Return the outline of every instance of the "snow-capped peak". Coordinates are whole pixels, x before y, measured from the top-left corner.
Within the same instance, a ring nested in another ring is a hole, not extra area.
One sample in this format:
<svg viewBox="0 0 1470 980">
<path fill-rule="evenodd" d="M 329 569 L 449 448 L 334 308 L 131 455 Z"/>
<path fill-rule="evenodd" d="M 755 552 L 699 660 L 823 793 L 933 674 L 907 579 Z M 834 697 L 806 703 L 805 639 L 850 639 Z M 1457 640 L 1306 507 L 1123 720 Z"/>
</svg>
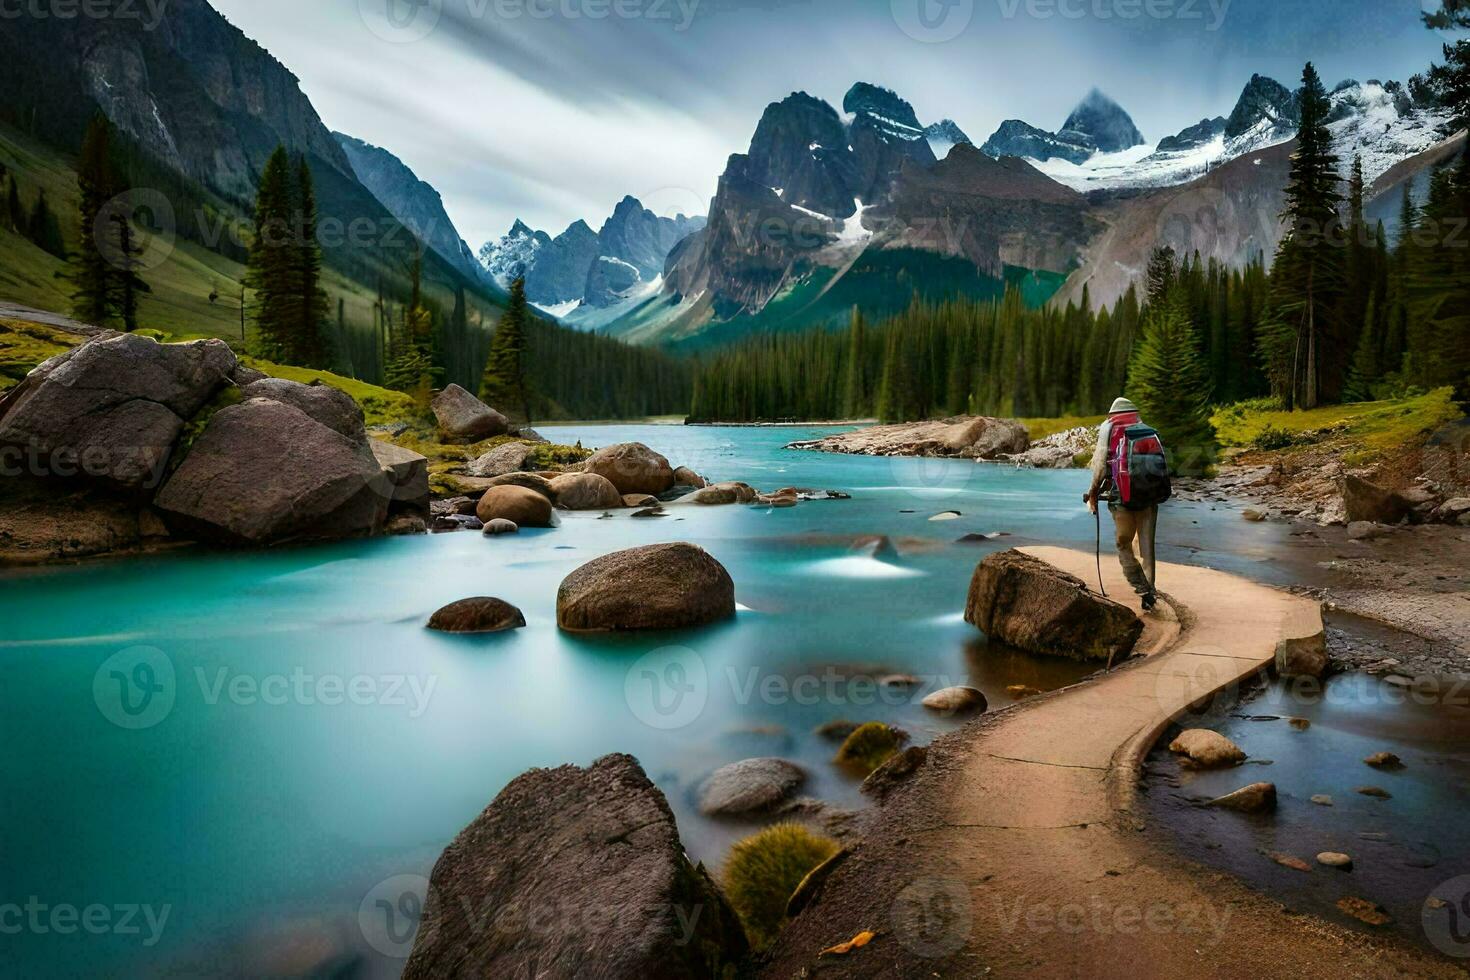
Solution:
<svg viewBox="0 0 1470 980">
<path fill-rule="evenodd" d="M 551 242 L 550 236 L 543 232 L 533 230 L 520 220 L 516 220 L 508 233 L 497 241 L 486 243 L 481 249 L 478 256 L 480 262 L 495 281 L 503 288 L 508 288 L 516 279 L 524 277 L 532 266 L 537 252 Z"/>
</svg>

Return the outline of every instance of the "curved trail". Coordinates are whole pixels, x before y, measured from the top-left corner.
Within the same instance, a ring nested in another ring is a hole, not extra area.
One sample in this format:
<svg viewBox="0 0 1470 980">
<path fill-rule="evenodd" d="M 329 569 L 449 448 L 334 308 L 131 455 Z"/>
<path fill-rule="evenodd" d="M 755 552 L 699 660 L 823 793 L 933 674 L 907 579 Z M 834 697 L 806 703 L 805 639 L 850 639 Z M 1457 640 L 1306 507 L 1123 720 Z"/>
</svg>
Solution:
<svg viewBox="0 0 1470 980">
<path fill-rule="evenodd" d="M 873 817 L 869 835 L 837 869 L 775 948 L 764 977 L 952 977 L 1005 976 L 1121 978 L 1200 976 L 1226 978 L 1432 976 L 1465 976 L 1448 962 L 1381 938 L 1288 910 L 1221 873 L 1189 864 L 1148 844 L 1136 800 L 1142 759 L 1173 720 L 1204 699 L 1271 664 L 1279 641 L 1316 636 L 1324 630 L 1318 604 L 1210 569 L 1160 564 L 1160 580 L 1180 614 L 1152 615 L 1140 648 L 1146 655 L 1105 676 L 999 712 L 935 743 L 923 770 Z M 1095 575 L 1092 554 L 1053 548 L 1024 549 L 1086 580 Z M 866 930 L 879 934 L 870 945 L 843 956 L 819 956 L 820 951 Z M 1133 601 L 1116 563 L 1104 565 L 1109 594 Z M 1269 770 L 1241 769 L 1240 786 L 1269 778 Z"/>
</svg>

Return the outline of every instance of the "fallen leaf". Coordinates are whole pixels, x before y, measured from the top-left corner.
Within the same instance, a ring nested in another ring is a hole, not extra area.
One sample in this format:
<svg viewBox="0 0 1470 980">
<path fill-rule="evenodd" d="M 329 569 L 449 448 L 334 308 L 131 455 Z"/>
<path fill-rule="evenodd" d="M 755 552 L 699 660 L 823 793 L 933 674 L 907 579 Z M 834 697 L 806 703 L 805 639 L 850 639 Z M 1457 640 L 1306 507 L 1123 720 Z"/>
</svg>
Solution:
<svg viewBox="0 0 1470 980">
<path fill-rule="evenodd" d="M 868 944 L 876 937 L 874 932 L 864 930 L 847 942 L 836 945 L 822 951 L 820 955 L 845 955 Z"/>
</svg>

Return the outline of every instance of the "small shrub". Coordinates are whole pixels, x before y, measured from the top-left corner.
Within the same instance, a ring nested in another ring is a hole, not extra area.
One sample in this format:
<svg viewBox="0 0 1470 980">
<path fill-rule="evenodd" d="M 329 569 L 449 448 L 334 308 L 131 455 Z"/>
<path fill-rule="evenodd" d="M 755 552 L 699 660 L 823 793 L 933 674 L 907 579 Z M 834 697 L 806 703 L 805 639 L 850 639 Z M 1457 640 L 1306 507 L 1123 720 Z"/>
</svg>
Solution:
<svg viewBox="0 0 1470 980">
<path fill-rule="evenodd" d="M 799 824 L 787 822 L 772 826 L 735 844 L 726 860 L 723 876 L 726 896 L 743 924 L 752 947 L 759 951 L 767 949 L 774 942 L 785 919 L 785 911 L 790 897 L 809 873 L 839 851 L 837 842 L 813 832 Z"/>
<path fill-rule="evenodd" d="M 879 767 L 898 751 L 907 739 L 906 734 L 897 728 L 881 723 L 871 722 L 861 726 L 849 736 L 838 751 L 834 762 L 865 778 Z"/>
<path fill-rule="evenodd" d="M 1252 441 L 1253 448 L 1264 451 L 1276 451 L 1302 444 L 1304 438 L 1268 424 Z"/>
</svg>

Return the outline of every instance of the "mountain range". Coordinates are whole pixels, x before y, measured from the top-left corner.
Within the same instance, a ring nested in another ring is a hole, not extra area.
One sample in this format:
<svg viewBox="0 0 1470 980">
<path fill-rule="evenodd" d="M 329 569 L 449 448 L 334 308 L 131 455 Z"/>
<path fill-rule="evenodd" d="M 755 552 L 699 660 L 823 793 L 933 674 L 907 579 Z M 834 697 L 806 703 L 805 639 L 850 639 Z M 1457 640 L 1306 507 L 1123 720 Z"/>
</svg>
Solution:
<svg viewBox="0 0 1470 980">
<path fill-rule="evenodd" d="M 599 329 L 639 342 L 691 345 L 716 344 L 756 330 L 782 330 L 842 322 L 855 305 L 878 317 L 903 308 L 915 294 L 937 299 L 958 293 L 984 298 L 1017 284 L 1032 302 L 1087 299 L 1110 305 L 1142 274 L 1150 251 L 1159 243 L 1235 265 L 1275 253 L 1292 146 L 1300 118 L 1297 92 L 1257 74 L 1245 86 L 1229 114 L 1210 117 L 1150 144 L 1123 108 L 1099 90 L 1089 92 L 1055 132 L 1018 119 L 1006 120 L 978 150 L 951 119 L 925 126 L 909 102 L 891 90 L 860 82 L 844 97 L 842 111 L 802 91 L 766 107 L 746 152 L 731 156 L 713 197 L 707 226 L 671 249 L 658 295 L 646 295 Z M 1449 116 L 1433 104 L 1417 103 L 1401 83 L 1348 80 L 1332 90 L 1329 126 L 1345 172 L 1354 155 L 1361 154 L 1372 201 L 1446 156 Z"/>
<path fill-rule="evenodd" d="M 521 222 L 474 255 L 453 226 L 440 195 L 391 151 L 328 129 L 289 70 L 201 0 L 174 0 L 155 31 L 126 20 L 24 18 L 0 33 L 0 148 L 15 173 L 43 146 L 74 153 L 92 113 L 104 111 L 131 146 L 135 182 L 163 190 L 179 212 L 179 277 L 160 277 L 152 302 L 176 304 L 180 318 L 237 330 L 235 313 L 220 306 L 211 279 L 239 280 L 243 244 L 211 236 L 198 218 L 247 224 L 258 174 L 275 146 L 283 145 L 312 164 L 321 213 L 346 225 L 364 220 L 383 232 L 372 242 L 347 241 L 326 252 L 348 322 L 374 324 L 354 340 L 353 359 L 380 357 L 381 294 L 401 295 L 420 238 L 426 289 L 446 310 L 468 295 L 470 322 L 493 322 L 510 281 L 524 276 L 530 301 L 572 326 L 644 343 L 706 346 L 762 330 L 792 330 L 844 321 L 855 305 L 875 317 L 898 311 L 914 298 L 995 297 L 1016 286 L 1029 303 L 1088 298 L 1095 304 L 1113 302 L 1141 274 L 1151 248 L 1163 243 L 1237 265 L 1274 249 L 1299 107 L 1295 91 L 1260 74 L 1250 79 L 1233 105 L 1207 108 L 1197 123 L 1150 143 L 1121 105 L 1094 88 L 1054 130 L 1020 119 L 1007 119 L 979 148 L 952 118 L 928 123 L 900 93 L 868 82 L 854 84 L 838 107 L 802 91 L 771 103 L 756 121 L 748 148 L 729 157 L 705 216 L 660 216 L 628 196 L 597 229 L 580 219 L 555 236 Z M 1415 185 L 1450 152 L 1447 114 L 1396 82 L 1348 80 L 1334 88 L 1329 126 L 1344 165 L 1360 152 L 1370 186 L 1370 213 L 1386 213 L 1391 190 Z M 33 271 L 11 277 L 40 302 L 57 295 L 54 270 L 36 257 Z M 38 185 L 66 190 L 64 157 L 26 176 L 28 198 Z"/>
</svg>

